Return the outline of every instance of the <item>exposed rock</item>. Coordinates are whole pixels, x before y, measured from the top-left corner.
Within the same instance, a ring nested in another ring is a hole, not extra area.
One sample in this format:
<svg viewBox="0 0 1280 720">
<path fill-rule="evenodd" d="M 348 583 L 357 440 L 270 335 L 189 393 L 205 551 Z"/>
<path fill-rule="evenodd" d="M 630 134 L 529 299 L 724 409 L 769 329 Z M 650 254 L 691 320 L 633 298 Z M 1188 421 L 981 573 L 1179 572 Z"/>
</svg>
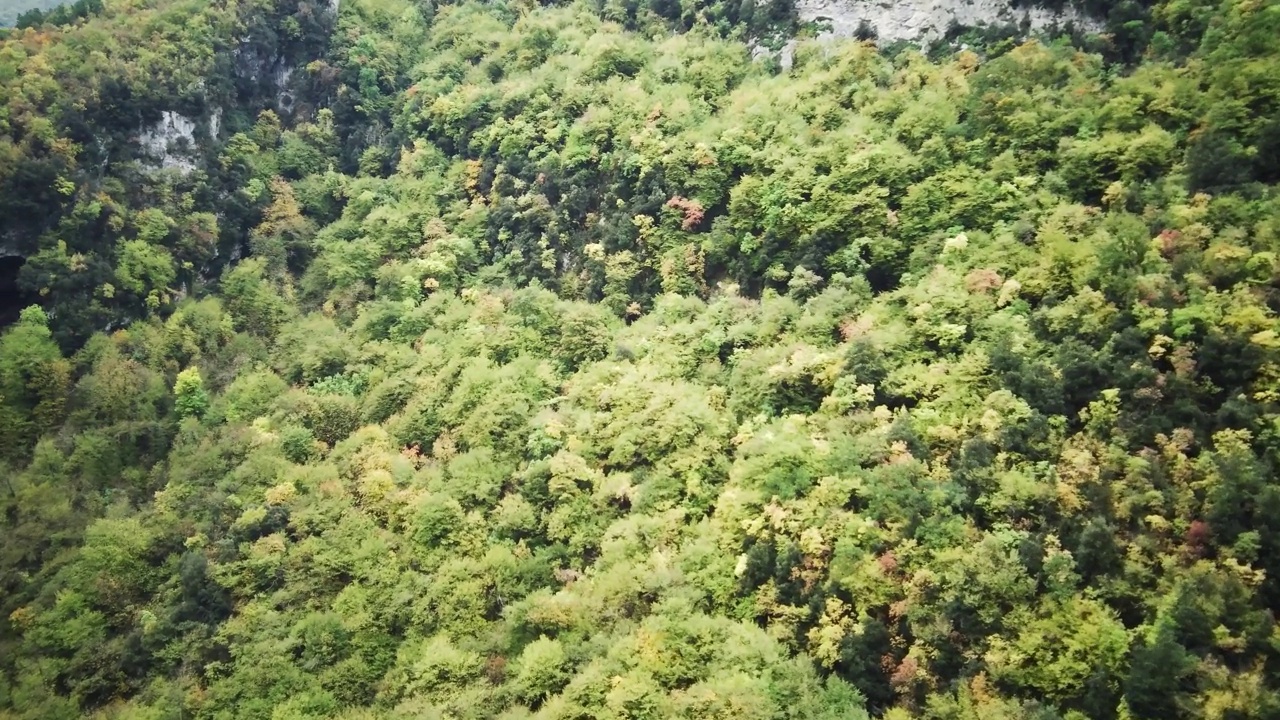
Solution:
<svg viewBox="0 0 1280 720">
<path fill-rule="evenodd" d="M 196 124 L 194 120 L 172 111 L 164 111 L 160 120 L 149 128 L 145 128 L 139 135 L 139 143 L 145 153 L 158 164 L 160 168 L 177 170 L 182 173 L 189 173 L 196 168 L 195 158 L 196 144 L 194 135 Z"/>
<path fill-rule="evenodd" d="M 281 63 L 274 70 L 275 103 L 277 108 L 286 113 L 292 112 L 294 104 L 294 95 L 288 87 L 294 73 L 294 67 L 286 63 Z"/>
<path fill-rule="evenodd" d="M 240 45 L 232 49 L 232 58 L 237 76 L 246 81 L 248 85 L 256 86 L 262 100 L 272 100 L 276 110 L 283 113 L 291 113 L 295 102 L 293 91 L 289 87 L 295 73 L 295 67 L 285 58 L 277 54 L 254 46 L 249 38 L 242 38 Z"/>
<path fill-rule="evenodd" d="M 794 52 L 797 45 L 796 39 L 792 38 L 783 44 L 777 55 L 781 67 L 783 71 L 787 71 L 792 67 L 794 59 Z M 764 45 L 757 43 L 751 47 L 751 58 L 755 60 L 775 54 L 770 48 Z"/>
<path fill-rule="evenodd" d="M 831 26 L 831 37 L 855 37 L 862 26 L 872 30 L 880 44 L 903 40 L 917 42 L 926 47 L 942 39 L 951 25 L 974 27 L 1012 25 L 1034 32 L 1074 23 L 1078 27 L 1094 33 L 1101 30 L 1101 23 L 1074 10 L 1055 11 L 1039 7 L 1014 8 L 1005 0 L 797 0 L 796 6 L 801 21 L 828 20 Z"/>
</svg>

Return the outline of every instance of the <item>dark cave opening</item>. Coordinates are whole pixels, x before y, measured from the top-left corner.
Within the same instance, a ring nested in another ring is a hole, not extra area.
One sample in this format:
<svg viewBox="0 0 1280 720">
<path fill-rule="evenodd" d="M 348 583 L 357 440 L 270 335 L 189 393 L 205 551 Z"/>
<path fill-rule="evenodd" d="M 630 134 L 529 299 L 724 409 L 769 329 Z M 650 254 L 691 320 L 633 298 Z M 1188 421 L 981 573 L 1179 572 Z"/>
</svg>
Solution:
<svg viewBox="0 0 1280 720">
<path fill-rule="evenodd" d="M 18 284 L 18 278 L 20 270 L 25 263 L 25 258 L 11 255 L 0 257 L 0 328 L 6 327 L 17 320 L 22 309 L 36 302 L 36 299 L 21 290 Z"/>
</svg>

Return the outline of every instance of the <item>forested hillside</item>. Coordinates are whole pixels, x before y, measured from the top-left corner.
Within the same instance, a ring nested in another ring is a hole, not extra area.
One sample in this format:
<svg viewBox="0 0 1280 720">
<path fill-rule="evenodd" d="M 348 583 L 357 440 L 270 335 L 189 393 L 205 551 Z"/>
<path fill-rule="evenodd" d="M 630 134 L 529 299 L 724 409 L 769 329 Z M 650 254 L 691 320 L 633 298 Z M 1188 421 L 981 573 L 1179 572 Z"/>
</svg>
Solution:
<svg viewBox="0 0 1280 720">
<path fill-rule="evenodd" d="M 968 32 L 963 50 L 815 39 L 785 0 L 434 3 L 430 0 L 111 0 L 82 3 L 0 35 L 0 265 L 6 326 L 0 347 L 0 719 L 869 718 L 948 720 L 1233 720 L 1280 718 L 1280 151 L 1280 0 L 1182 0 L 1112 4 L 1101 36 L 1012 40 L 1009 31 Z M 794 34 L 800 39 L 787 70 L 762 46 Z"/>
<path fill-rule="evenodd" d="M 0 4 L 0 27 L 8 27 L 14 25 L 17 18 L 33 9 L 42 11 L 50 8 L 57 4 L 57 0 L 2 0 Z"/>
</svg>

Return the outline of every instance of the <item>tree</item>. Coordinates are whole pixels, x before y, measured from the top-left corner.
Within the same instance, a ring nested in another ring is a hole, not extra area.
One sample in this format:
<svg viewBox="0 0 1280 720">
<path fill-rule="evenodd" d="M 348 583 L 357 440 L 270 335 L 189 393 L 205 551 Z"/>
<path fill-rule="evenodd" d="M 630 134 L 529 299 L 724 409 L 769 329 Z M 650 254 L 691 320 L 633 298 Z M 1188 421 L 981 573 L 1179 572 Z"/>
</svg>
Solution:
<svg viewBox="0 0 1280 720">
<path fill-rule="evenodd" d="M 210 398 L 204 387 L 203 381 L 197 368 L 192 367 L 184 370 L 178 374 L 174 384 L 173 391 L 175 398 L 175 410 L 180 418 L 194 417 L 198 419 L 202 417 L 208 409 L 210 404 Z"/>
<path fill-rule="evenodd" d="M 1180 715 L 1187 701 L 1185 682 L 1194 660 L 1174 638 L 1174 628 L 1166 621 L 1158 624 L 1147 637 L 1134 649 L 1124 695 L 1126 703 L 1134 716 L 1140 718 L 1166 718 Z"/>
<path fill-rule="evenodd" d="M 269 189 L 272 200 L 264 212 L 262 222 L 250 232 L 250 245 L 254 256 L 262 259 L 265 263 L 267 270 L 274 274 L 282 273 L 287 266 L 296 269 L 304 267 L 310 256 L 310 243 L 316 231 L 315 224 L 303 216 L 292 186 L 282 178 L 276 177 L 270 181 Z"/>
<path fill-rule="evenodd" d="M 71 366 L 63 357 L 49 330 L 47 314 L 36 305 L 23 310 L 16 325 L 6 330 L 0 338 L 0 432 L 7 440 L 0 445 L 0 458 L 16 460 L 24 457 L 37 437 L 55 429 L 62 420 L 71 382 Z"/>
<path fill-rule="evenodd" d="M 172 256 L 167 249 L 139 239 L 127 241 L 121 244 L 115 278 L 119 288 L 142 300 L 148 310 L 154 310 L 168 301 L 170 289 L 177 274 Z"/>
<path fill-rule="evenodd" d="M 568 665 L 566 654 L 560 642 L 550 639 L 544 635 L 525 647 L 516 663 L 513 681 L 522 697 L 536 706 L 559 691 L 569 678 Z"/>
</svg>

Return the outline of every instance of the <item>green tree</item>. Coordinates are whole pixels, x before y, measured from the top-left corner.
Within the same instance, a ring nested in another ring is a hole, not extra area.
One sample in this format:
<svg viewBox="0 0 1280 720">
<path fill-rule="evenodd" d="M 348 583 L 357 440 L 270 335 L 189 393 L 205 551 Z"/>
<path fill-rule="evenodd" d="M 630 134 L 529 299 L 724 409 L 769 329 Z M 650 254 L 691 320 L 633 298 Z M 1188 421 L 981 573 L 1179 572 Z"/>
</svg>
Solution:
<svg viewBox="0 0 1280 720">
<path fill-rule="evenodd" d="M 71 383 L 71 365 L 64 360 L 48 326 L 48 317 L 39 307 L 33 306 L 22 310 L 17 323 L 0 335 L 0 431 L 7 439 L 0 451 L 0 457 L 13 461 L 25 457 L 36 438 L 55 429 L 63 418 Z"/>
<path fill-rule="evenodd" d="M 203 416 L 210 406 L 210 399 L 198 369 L 192 367 L 184 370 L 178 374 L 174 384 L 173 391 L 175 398 L 175 410 L 180 418 L 194 417 L 198 419 Z"/>
</svg>

